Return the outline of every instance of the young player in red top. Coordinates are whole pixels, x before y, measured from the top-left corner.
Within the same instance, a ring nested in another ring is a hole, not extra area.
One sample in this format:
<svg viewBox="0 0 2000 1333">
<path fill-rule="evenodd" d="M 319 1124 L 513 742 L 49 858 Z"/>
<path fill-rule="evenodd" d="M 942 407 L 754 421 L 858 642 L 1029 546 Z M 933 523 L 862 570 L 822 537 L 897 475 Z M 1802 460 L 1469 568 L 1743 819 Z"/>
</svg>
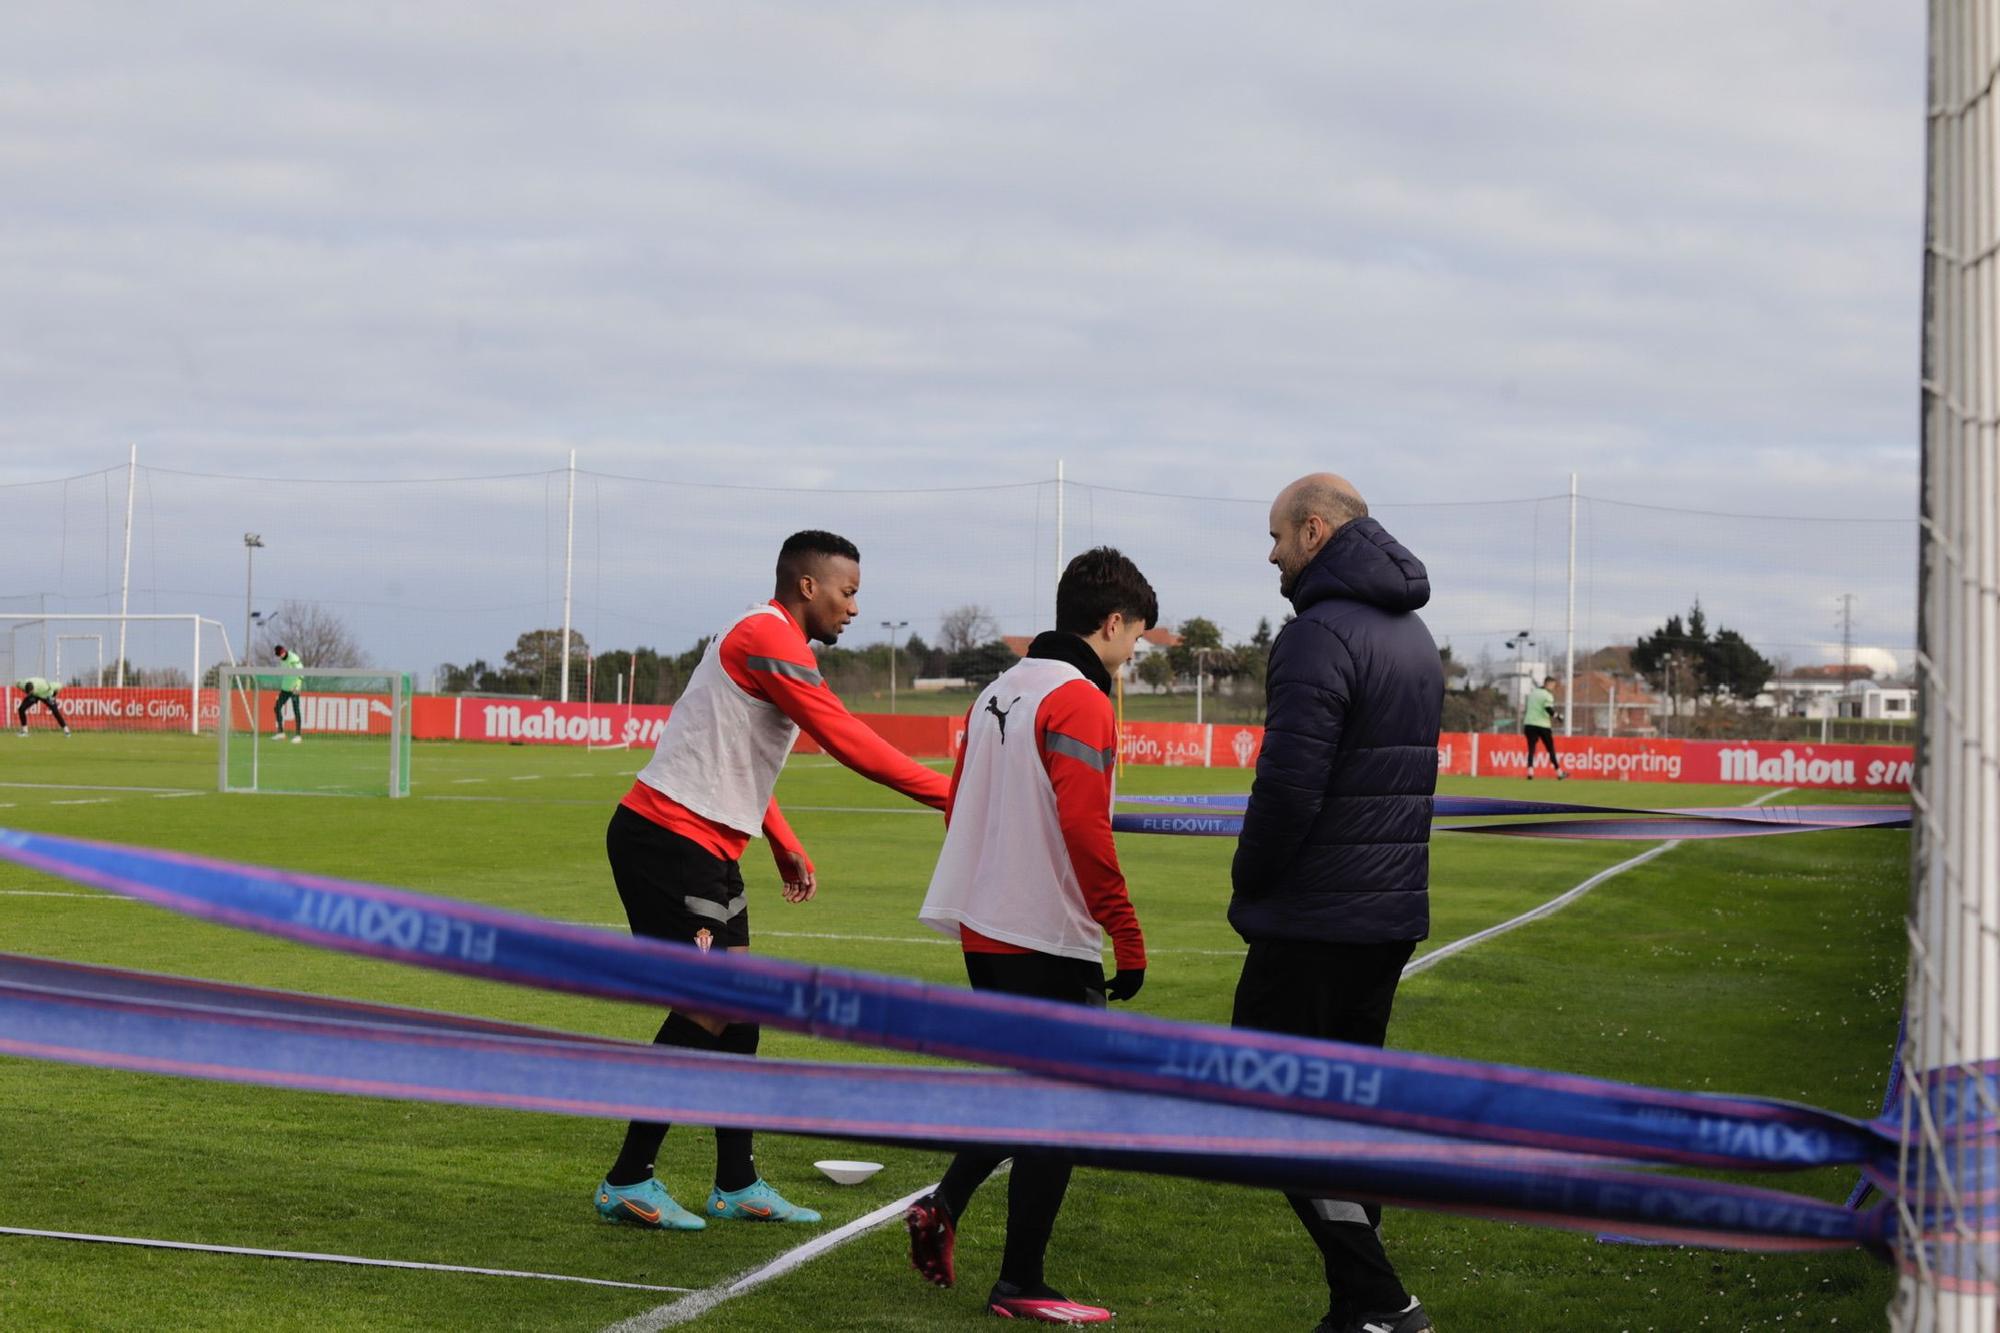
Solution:
<svg viewBox="0 0 2000 1333">
<path fill-rule="evenodd" d="M 967 717 L 965 742 L 952 779 L 946 839 L 919 919 L 960 939 L 972 987 L 1096 1006 L 1136 996 L 1145 978 L 1145 945 L 1118 861 L 1110 821 L 1118 741 L 1110 694 L 1112 676 L 1130 657 L 1140 635 L 1159 618 L 1156 595 L 1136 566 L 1116 550 L 1100 547 L 1072 559 L 1057 586 L 1056 629 L 1037 636 L 1024 659 L 983 690 Z M 929 1281 L 951 1287 L 956 1224 L 976 1188 L 1011 1154 L 1006 1249 L 987 1309 L 1004 1317 L 1052 1323 L 1107 1323 L 1110 1311 L 1069 1301 L 1044 1281 L 1044 1256 L 1070 1176 L 1069 1164 L 1037 1153 L 960 1152 L 935 1191 L 910 1207 L 906 1216 L 913 1264 Z M 1110 936 L 1117 971 L 1107 986 L 1101 961 L 1104 935 Z"/>
<path fill-rule="evenodd" d="M 778 557 L 776 589 L 770 602 L 752 608 L 712 642 L 665 726 L 653 756 L 615 812 L 606 835 L 614 881 L 635 934 L 697 946 L 748 951 L 748 910 L 739 862 L 752 836 L 761 831 L 771 844 L 787 902 L 806 902 L 816 895 L 815 870 L 771 794 L 786 758 L 801 729 L 850 769 L 935 808 L 944 809 L 949 787 L 944 775 L 917 764 L 849 714 L 819 673 L 809 640 L 831 645 L 857 613 L 859 553 L 852 543 L 829 532 L 804 531 L 787 538 Z M 653 1174 L 667 1124 L 632 1121 L 619 1156 L 597 1191 L 596 1206 L 604 1219 L 655 1228 L 701 1230 L 707 1218 L 814 1223 L 821 1215 L 786 1201 L 757 1175 L 750 1131 L 717 1128 L 715 1184 L 700 1216 L 678 1206 Z M 760 1027 L 674 1010 L 659 1030 L 654 1043 L 746 1055 L 756 1052 Z"/>
</svg>

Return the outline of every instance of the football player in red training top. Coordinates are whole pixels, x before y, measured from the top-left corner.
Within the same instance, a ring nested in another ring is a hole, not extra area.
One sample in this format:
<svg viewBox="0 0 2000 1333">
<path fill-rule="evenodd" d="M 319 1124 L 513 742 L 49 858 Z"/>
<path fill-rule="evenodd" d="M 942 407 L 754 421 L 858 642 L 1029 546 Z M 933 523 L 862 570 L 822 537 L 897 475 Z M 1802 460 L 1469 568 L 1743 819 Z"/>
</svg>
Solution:
<svg viewBox="0 0 2000 1333">
<path fill-rule="evenodd" d="M 1112 679 L 1159 613 L 1154 591 L 1127 556 L 1099 547 L 1072 559 L 1058 583 L 1055 630 L 1038 635 L 1024 658 L 980 694 L 968 716 L 965 743 L 952 779 L 947 833 L 920 920 L 960 939 L 972 987 L 1095 1006 L 1136 996 L 1145 977 L 1146 958 L 1141 930 L 1118 861 L 1110 824 L 1118 739 L 1110 697 Z M 1064 1324 L 1109 1322 L 1109 1310 L 1069 1301 L 1044 1281 L 1044 1257 L 1070 1176 L 1070 1165 L 1033 1152 L 964 1151 L 954 1159 L 936 1191 L 911 1206 L 906 1216 L 913 1265 L 933 1283 L 952 1286 L 955 1227 L 973 1193 L 1006 1156 L 1014 1156 L 1001 1275 L 988 1296 L 988 1311 L 1003 1317 Z M 1107 986 L 1101 962 L 1104 935 L 1110 936 L 1117 972 Z"/>
<path fill-rule="evenodd" d="M 847 539 L 822 531 L 802 531 L 786 539 L 778 556 L 775 593 L 767 603 L 749 609 L 709 646 L 663 729 L 655 753 L 613 815 L 606 837 L 613 877 L 634 934 L 707 948 L 747 951 L 750 925 L 739 862 L 752 836 L 761 831 L 771 844 L 788 902 L 808 902 L 816 893 L 815 869 L 772 798 L 778 776 L 801 729 L 846 767 L 935 808 L 944 808 L 950 786 L 942 774 L 917 764 L 848 713 L 821 676 L 809 640 L 832 645 L 858 612 L 859 552 Z M 700 1215 L 680 1207 L 653 1174 L 668 1125 L 634 1120 L 616 1161 L 595 1193 L 597 1210 L 607 1220 L 663 1229 L 701 1230 L 709 1219 L 817 1223 L 821 1215 L 784 1199 L 755 1170 L 750 1131 L 717 1128 L 714 1184 Z M 759 1025 L 730 1022 L 678 1010 L 670 1011 L 654 1040 L 656 1044 L 749 1055 L 758 1049 Z"/>
</svg>

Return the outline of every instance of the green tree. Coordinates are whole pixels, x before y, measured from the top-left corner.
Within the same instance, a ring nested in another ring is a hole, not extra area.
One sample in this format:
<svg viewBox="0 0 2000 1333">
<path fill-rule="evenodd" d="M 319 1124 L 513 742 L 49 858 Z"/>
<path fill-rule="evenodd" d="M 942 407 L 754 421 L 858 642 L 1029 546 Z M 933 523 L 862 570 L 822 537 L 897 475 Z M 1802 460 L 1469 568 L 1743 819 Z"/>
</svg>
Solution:
<svg viewBox="0 0 2000 1333">
<path fill-rule="evenodd" d="M 525 692 L 553 698 L 560 692 L 563 636 L 561 629 L 535 629 L 520 635 L 514 648 L 505 655 L 506 673 L 528 683 Z M 581 699 L 585 683 L 584 674 L 589 657 L 589 648 L 583 633 L 572 628 L 569 635 L 571 668 L 570 697 Z"/>
<path fill-rule="evenodd" d="M 1224 661 L 1223 639 L 1219 626 L 1206 618 L 1197 616 L 1185 620 L 1178 629 L 1181 642 L 1167 651 L 1175 677 L 1184 679 L 1193 677 L 1199 664 L 1212 675 L 1227 674 L 1227 668 L 1234 665 Z"/>
<path fill-rule="evenodd" d="M 1712 687 L 1740 701 L 1750 700 L 1761 692 L 1773 673 L 1773 666 L 1733 629 L 1719 629 L 1706 648 L 1703 664 L 1704 676 Z"/>
<path fill-rule="evenodd" d="M 1175 670 L 1167 652 L 1153 651 L 1140 659 L 1137 665 L 1137 673 L 1141 681 L 1156 689 L 1170 693 Z"/>
<path fill-rule="evenodd" d="M 982 689 L 1021 659 L 1003 640 L 995 639 L 951 655 L 948 674 L 965 678 L 974 689 Z"/>
</svg>

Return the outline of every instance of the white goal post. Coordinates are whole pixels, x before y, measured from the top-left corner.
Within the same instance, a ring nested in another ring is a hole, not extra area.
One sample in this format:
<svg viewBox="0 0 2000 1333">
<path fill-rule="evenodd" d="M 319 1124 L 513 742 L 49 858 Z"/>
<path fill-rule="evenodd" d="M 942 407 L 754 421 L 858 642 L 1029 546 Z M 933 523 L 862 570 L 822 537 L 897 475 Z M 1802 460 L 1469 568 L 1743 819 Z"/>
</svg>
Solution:
<svg viewBox="0 0 2000 1333">
<path fill-rule="evenodd" d="M 414 689 L 410 673 L 372 668 L 306 668 L 281 664 L 224 667 L 219 674 L 218 790 L 227 793 L 408 796 L 410 789 L 411 729 Z"/>
<path fill-rule="evenodd" d="M 1931 0 L 1929 35 L 1928 164 L 1922 376 L 1922 464 L 1918 640 L 1919 736 L 1912 802 L 1914 819 L 1902 1117 L 1902 1152 L 1896 1195 L 1900 1281 L 1890 1321 L 1902 1333 L 1989 1333 L 2000 1319 L 2000 1231 L 1995 1224 L 1995 1062 L 2000 1060 L 2000 697 L 2000 97 L 2000 0 Z"/>
<path fill-rule="evenodd" d="M 185 651 L 186 656 L 159 665 L 176 673 L 185 670 L 186 682 L 168 687 L 124 684 L 125 660 L 117 664 L 118 685 L 100 692 L 150 689 L 156 693 L 172 691 L 184 696 L 188 733 L 199 734 L 203 723 L 202 690 L 211 655 L 203 650 L 219 645 L 218 663 L 234 665 L 236 658 L 225 627 L 217 620 L 192 613 L 106 614 L 72 613 L 0 614 L 0 632 L 5 632 L 5 680 L 0 682 L 0 699 L 10 710 L 16 702 L 18 682 L 35 675 L 62 682 L 61 654 L 63 642 L 98 638 L 98 676 L 102 678 L 102 628 L 90 633 L 64 633 L 67 628 L 84 626 L 117 628 L 124 643 L 126 628 L 137 623 L 186 632 L 186 644 L 174 646 L 174 653 Z M 179 706 L 173 710 L 178 724 Z"/>
</svg>

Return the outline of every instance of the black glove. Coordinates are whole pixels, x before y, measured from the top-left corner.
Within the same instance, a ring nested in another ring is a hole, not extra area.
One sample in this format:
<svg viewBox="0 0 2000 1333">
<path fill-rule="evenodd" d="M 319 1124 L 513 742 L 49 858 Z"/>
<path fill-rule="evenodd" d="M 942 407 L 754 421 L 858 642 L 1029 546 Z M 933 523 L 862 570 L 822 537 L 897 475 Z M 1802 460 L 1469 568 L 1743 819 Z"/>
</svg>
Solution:
<svg viewBox="0 0 2000 1333">
<path fill-rule="evenodd" d="M 1132 999 L 1142 987 L 1145 977 L 1145 968 L 1120 969 L 1106 985 L 1106 994 L 1109 1000 L 1124 1001 Z"/>
</svg>

